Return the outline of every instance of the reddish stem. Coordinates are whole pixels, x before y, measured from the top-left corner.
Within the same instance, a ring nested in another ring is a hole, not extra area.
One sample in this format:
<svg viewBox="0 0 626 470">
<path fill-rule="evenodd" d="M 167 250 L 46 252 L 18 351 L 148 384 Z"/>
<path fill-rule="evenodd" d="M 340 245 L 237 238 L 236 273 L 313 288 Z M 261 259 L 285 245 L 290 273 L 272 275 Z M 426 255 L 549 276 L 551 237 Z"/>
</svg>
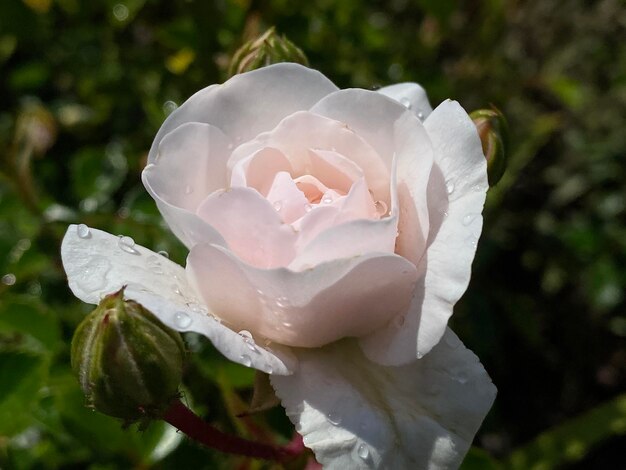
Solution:
<svg viewBox="0 0 626 470">
<path fill-rule="evenodd" d="M 252 441 L 224 433 L 201 419 L 185 406 L 178 398 L 172 404 L 163 417 L 164 420 L 178 429 L 194 440 L 208 447 L 227 453 L 268 460 L 282 462 L 301 453 L 303 449 L 288 447 L 281 448 L 266 444 Z"/>
</svg>

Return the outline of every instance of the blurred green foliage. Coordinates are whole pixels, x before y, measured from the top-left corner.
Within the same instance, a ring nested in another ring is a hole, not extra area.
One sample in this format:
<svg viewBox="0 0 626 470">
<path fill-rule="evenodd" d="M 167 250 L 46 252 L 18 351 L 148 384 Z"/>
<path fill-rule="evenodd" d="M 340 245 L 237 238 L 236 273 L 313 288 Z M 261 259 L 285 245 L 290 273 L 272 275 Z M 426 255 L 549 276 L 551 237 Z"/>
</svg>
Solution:
<svg viewBox="0 0 626 470">
<path fill-rule="evenodd" d="M 0 10 L 0 468 L 260 468 L 257 463 L 226 457 L 193 445 L 165 426 L 155 425 L 141 434 L 135 429 L 122 430 L 115 420 L 89 411 L 69 367 L 69 338 L 88 308 L 69 294 L 59 258 L 59 244 L 68 223 L 77 221 L 116 233 L 132 234 L 138 243 L 167 252 L 181 264 L 186 252 L 163 225 L 154 204 L 141 185 L 139 175 L 152 139 L 165 116 L 196 90 L 225 78 L 229 56 L 246 40 L 273 25 L 303 49 L 312 64 L 340 85 L 370 88 L 401 81 L 418 81 L 428 89 L 433 105 L 451 96 L 469 110 L 495 103 L 509 119 L 511 134 L 509 170 L 488 196 L 485 225 L 469 291 L 458 307 L 451 325 L 484 362 L 500 392 L 463 468 L 624 469 L 626 363 L 624 294 L 626 285 L 626 138 L 626 8 L 621 0 L 582 1 L 424 0 L 329 1 L 245 0 L 2 0 Z M 280 409 L 242 420 L 235 416 L 249 397 L 254 375 L 247 369 L 225 362 L 202 337 L 187 337 L 192 356 L 185 379 L 185 398 L 199 413 L 222 428 L 251 437 L 258 426 L 272 428 L 271 438 L 283 443 L 293 432 Z"/>
</svg>

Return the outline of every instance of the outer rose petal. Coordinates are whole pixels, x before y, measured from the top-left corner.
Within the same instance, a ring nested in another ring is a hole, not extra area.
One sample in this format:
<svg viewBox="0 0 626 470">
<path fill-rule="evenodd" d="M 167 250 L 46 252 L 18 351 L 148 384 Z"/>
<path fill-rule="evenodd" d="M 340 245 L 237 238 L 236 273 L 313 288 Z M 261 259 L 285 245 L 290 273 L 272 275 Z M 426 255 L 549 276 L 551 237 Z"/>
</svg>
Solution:
<svg viewBox="0 0 626 470">
<path fill-rule="evenodd" d="M 126 284 L 125 297 L 135 300 L 151 311 L 164 323 L 175 330 L 195 332 L 207 337 L 221 353 L 231 360 L 267 372 L 278 374 L 290 374 L 297 364 L 288 349 L 275 348 L 271 351 L 256 345 L 254 352 L 246 339 L 222 324 L 208 313 L 208 309 L 197 299 L 194 291 L 188 283 L 185 271 L 182 267 L 138 244 L 124 251 L 119 244 L 119 238 L 105 232 L 91 228 L 88 237 L 82 239 L 78 234 L 76 225 L 70 225 L 62 242 L 61 253 L 70 288 L 75 295 L 86 303 L 98 304 L 102 296 L 116 291 Z"/>
<path fill-rule="evenodd" d="M 165 136 L 160 143 L 156 160 L 145 168 L 143 177 L 147 189 L 155 199 L 160 199 L 178 207 L 194 212 L 202 200 L 209 194 L 228 185 L 226 163 L 230 155 L 229 140 L 218 128 L 207 124 L 197 123 L 187 123 L 180 126 Z"/>
<path fill-rule="evenodd" d="M 403 258 L 394 254 L 371 254 L 345 259 L 338 259 L 298 272 L 282 268 L 268 270 L 256 268 L 243 262 L 230 251 L 221 247 L 209 245 L 197 245 L 190 252 L 187 263 L 188 274 L 200 294 L 212 311 L 235 329 L 245 329 L 279 344 L 301 347 L 319 347 L 346 336 L 362 336 L 381 326 L 397 313 L 406 309 L 417 276 L 415 266 Z"/>
<path fill-rule="evenodd" d="M 425 91 L 419 84 L 407 82 L 408 83 L 400 83 L 380 88 L 376 91 L 382 94 L 397 101 L 407 108 L 411 110 L 420 120 L 424 120 L 433 111 Z"/>
<path fill-rule="evenodd" d="M 317 350 L 296 350 L 300 368 L 294 375 L 287 377 L 272 376 L 271 381 L 297 431 L 304 436 L 304 444 L 313 450 L 318 461 L 327 469 L 451 469 L 459 466 L 472 441 L 475 434 L 495 398 L 496 390 L 475 355 L 463 346 L 454 333 L 448 328 L 443 340 L 424 358 L 402 367 L 387 367 L 374 364 L 364 357 L 355 341 L 345 340 Z"/>
<path fill-rule="evenodd" d="M 211 124 L 217 127 L 234 140 L 245 142 L 262 132 L 272 129 L 285 117 L 299 110 L 306 110 L 324 96 L 337 90 L 336 86 L 319 72 L 294 63 L 281 63 L 234 76 L 222 85 L 213 85 L 197 92 L 171 114 L 165 121 L 156 136 L 150 151 L 149 158 L 150 163 L 155 161 L 159 144 L 166 134 L 182 124 L 189 122 L 199 122 Z"/>
<path fill-rule="evenodd" d="M 418 267 L 419 272 L 426 271 L 423 283 L 418 285 L 410 308 L 401 327 L 392 322 L 385 328 L 361 340 L 361 344 L 367 357 L 381 364 L 392 365 L 404 364 L 428 353 L 444 334 L 448 319 L 452 314 L 454 305 L 466 290 L 471 274 L 471 267 L 482 226 L 482 213 L 487 187 L 486 161 L 475 126 L 467 114 L 456 101 L 446 101 L 436 108 L 424 124 L 435 149 L 435 163 L 428 186 L 428 204 L 431 223 L 427 250 Z"/>
</svg>

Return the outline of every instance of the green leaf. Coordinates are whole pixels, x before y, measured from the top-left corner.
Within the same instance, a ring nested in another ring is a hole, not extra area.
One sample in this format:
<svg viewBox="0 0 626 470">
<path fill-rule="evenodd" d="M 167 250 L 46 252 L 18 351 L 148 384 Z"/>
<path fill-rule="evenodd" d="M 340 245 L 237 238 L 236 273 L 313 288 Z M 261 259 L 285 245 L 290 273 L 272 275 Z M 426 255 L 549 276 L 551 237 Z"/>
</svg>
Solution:
<svg viewBox="0 0 626 470">
<path fill-rule="evenodd" d="M 499 462 L 490 456 L 485 450 L 475 447 L 471 447 L 462 464 L 459 470 L 499 470 L 503 467 Z"/>
<path fill-rule="evenodd" d="M 32 411 L 38 401 L 39 393 L 47 374 L 47 362 L 42 358 L 38 356 L 16 352 L 0 351 L 0 436 L 13 436 L 26 428 L 33 422 Z"/>
<path fill-rule="evenodd" d="M 22 297 L 5 295 L 3 302 L 0 306 L 0 337 L 12 337 L 13 341 L 18 341 L 19 349 L 37 353 L 53 351 L 61 344 L 61 333 L 57 318 L 36 301 Z"/>
<path fill-rule="evenodd" d="M 614 399 L 541 434 L 527 445 L 514 451 L 507 460 L 505 468 L 515 470 L 546 470 L 556 468 L 564 464 L 581 460 L 591 450 L 593 446 L 613 436 L 626 434 L 626 394 L 622 394 Z"/>
</svg>

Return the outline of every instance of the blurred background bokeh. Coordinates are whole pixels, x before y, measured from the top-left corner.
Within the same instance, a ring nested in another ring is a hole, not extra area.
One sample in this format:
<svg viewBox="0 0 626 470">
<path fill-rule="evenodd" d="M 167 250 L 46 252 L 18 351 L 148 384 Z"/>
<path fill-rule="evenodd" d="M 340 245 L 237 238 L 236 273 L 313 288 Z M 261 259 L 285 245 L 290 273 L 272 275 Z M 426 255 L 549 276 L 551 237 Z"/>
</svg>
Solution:
<svg viewBox="0 0 626 470">
<path fill-rule="evenodd" d="M 186 251 L 165 228 L 153 202 L 139 181 L 151 141 L 164 118 L 191 94 L 206 85 L 225 80 L 229 57 L 242 43 L 273 25 L 303 49 L 312 65 L 343 87 L 373 88 L 402 81 L 418 81 L 428 90 L 433 105 L 453 96 L 469 111 L 495 103 L 508 118 L 511 132 L 509 169 L 500 184 L 488 193 L 485 222 L 470 288 L 457 308 L 451 324 L 466 344 L 479 356 L 500 391 L 463 468 L 564 469 L 626 469 L 626 213 L 626 4 L 621 0 L 471 0 L 308 0 L 1 0 L 0 15 L 0 469 L 114 468 L 265 468 L 261 463 L 223 456 L 190 443 L 166 426 L 152 425 L 147 431 L 123 430 L 115 420 L 88 410 L 69 367 L 69 341 L 76 325 L 89 309 L 69 293 L 59 258 L 59 244 L 68 223 L 80 222 L 112 232 L 132 235 L 139 244 L 169 252 L 172 259 L 183 264 Z M 234 417 L 245 409 L 254 375 L 251 371 L 222 359 L 203 338 L 188 336 L 189 347 L 194 353 L 185 374 L 185 400 L 207 419 L 228 431 L 285 442 L 293 431 L 280 408 L 246 420 Z"/>
</svg>

